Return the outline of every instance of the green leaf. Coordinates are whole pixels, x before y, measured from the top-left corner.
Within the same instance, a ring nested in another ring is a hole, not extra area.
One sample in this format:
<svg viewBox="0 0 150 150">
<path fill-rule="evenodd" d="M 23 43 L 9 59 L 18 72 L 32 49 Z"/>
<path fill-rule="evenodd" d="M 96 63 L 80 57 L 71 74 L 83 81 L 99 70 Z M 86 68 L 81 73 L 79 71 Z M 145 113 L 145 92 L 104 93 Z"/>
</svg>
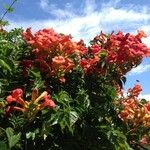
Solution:
<svg viewBox="0 0 150 150">
<path fill-rule="evenodd" d="M 26 132 L 26 137 L 27 139 L 32 138 L 33 141 L 35 138 L 35 133 L 33 132 L 28 132 L 27 134 Z"/>
<path fill-rule="evenodd" d="M 13 129 L 9 127 L 9 128 L 6 129 L 6 133 L 8 140 L 9 148 L 11 148 L 15 146 L 19 141 L 21 137 L 21 133 L 19 133 L 16 135 L 14 134 L 14 130 Z"/>
<path fill-rule="evenodd" d="M 7 70 L 11 72 L 11 68 L 10 67 L 4 60 L 0 59 L 0 67 L 2 67 Z"/>
<path fill-rule="evenodd" d="M 9 140 L 14 134 L 14 130 L 13 129 L 9 127 L 9 128 L 6 129 L 6 133 Z"/>
<path fill-rule="evenodd" d="M 106 51 L 102 51 L 99 53 L 99 57 L 104 58 L 107 56 L 107 52 Z"/>
<path fill-rule="evenodd" d="M 40 133 L 39 132 L 39 129 L 37 129 L 33 132 L 30 132 L 26 133 L 26 137 L 27 139 L 32 138 L 32 140 L 34 140 L 36 136 L 36 134 Z"/>
<path fill-rule="evenodd" d="M 147 102 L 147 100 L 146 99 L 142 99 L 139 101 L 143 104 L 146 104 Z"/>
<path fill-rule="evenodd" d="M 72 111 L 70 111 L 70 124 L 71 126 L 77 121 L 79 117 L 77 113 L 78 112 Z"/>
<path fill-rule="evenodd" d="M 132 148 L 128 145 L 126 137 L 123 133 L 118 130 L 113 130 L 109 131 L 110 133 L 109 134 L 109 138 L 113 144 L 115 148 L 115 150 L 132 150 Z"/>
<path fill-rule="evenodd" d="M 3 141 L 0 141 L 0 150 L 8 150 L 7 144 Z"/>
<path fill-rule="evenodd" d="M 5 26 L 9 25 L 9 22 L 5 20 L 0 20 L 0 26 Z"/>
<path fill-rule="evenodd" d="M 3 6 L 5 10 L 9 13 L 13 12 L 15 10 L 13 8 L 6 4 L 3 5 Z"/>
<path fill-rule="evenodd" d="M 39 71 L 37 70 L 30 70 L 31 74 L 36 78 L 40 78 L 41 76 Z"/>
<path fill-rule="evenodd" d="M 63 108 L 68 107 L 66 108 L 70 107 L 69 103 L 71 103 L 73 101 L 69 94 L 65 91 L 60 91 L 58 95 L 54 95 L 55 100 L 56 98 L 57 103 L 61 103 L 59 104 L 63 106 Z"/>
</svg>

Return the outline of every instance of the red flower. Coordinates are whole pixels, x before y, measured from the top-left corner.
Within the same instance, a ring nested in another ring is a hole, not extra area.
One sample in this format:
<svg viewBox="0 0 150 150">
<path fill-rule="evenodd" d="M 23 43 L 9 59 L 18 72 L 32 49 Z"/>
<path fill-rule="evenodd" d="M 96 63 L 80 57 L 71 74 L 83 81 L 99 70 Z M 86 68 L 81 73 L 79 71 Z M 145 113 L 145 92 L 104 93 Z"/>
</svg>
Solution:
<svg viewBox="0 0 150 150">
<path fill-rule="evenodd" d="M 11 96 L 13 95 L 10 95 L 6 97 L 7 103 L 9 104 L 13 102 L 16 102 L 16 99 Z"/>
<path fill-rule="evenodd" d="M 56 105 L 52 99 L 51 99 L 49 95 L 45 94 L 44 99 L 44 103 L 43 101 L 40 105 L 40 109 L 43 109 L 45 107 L 51 108 L 55 108 L 56 106 Z"/>
<path fill-rule="evenodd" d="M 150 102 L 148 102 L 148 103 L 144 105 L 144 108 L 148 111 L 149 111 L 150 114 Z"/>
<path fill-rule="evenodd" d="M 99 72 L 98 71 L 96 66 L 99 61 L 100 60 L 98 56 L 95 55 L 93 58 L 84 59 L 86 58 L 81 59 L 80 64 L 80 65 L 83 69 L 85 73 L 91 73 L 94 69 L 95 72 Z M 101 68 L 100 69 L 101 71 Z"/>
<path fill-rule="evenodd" d="M 141 92 L 142 90 L 141 85 L 137 84 L 131 89 L 132 88 L 128 89 L 128 93 L 131 97 L 132 96 L 138 97 L 138 96 Z"/>
<path fill-rule="evenodd" d="M 90 48 L 92 52 L 94 55 L 99 53 L 101 49 L 102 48 L 98 45 L 92 45 Z"/>
<path fill-rule="evenodd" d="M 149 144 L 149 141 L 148 136 L 144 135 L 139 142 L 140 142 L 141 145 L 145 145 Z"/>
<path fill-rule="evenodd" d="M 11 96 L 12 94 L 12 97 L 17 99 L 18 98 L 23 96 L 23 92 L 22 89 L 18 89 L 20 88 L 13 90 Z"/>
<path fill-rule="evenodd" d="M 61 83 L 65 83 L 66 80 L 62 75 L 59 79 Z"/>
<path fill-rule="evenodd" d="M 6 115 L 10 116 L 11 112 L 14 111 L 18 111 L 23 112 L 26 117 L 28 117 L 28 119 L 34 119 L 31 117 L 35 117 L 39 110 L 40 111 L 42 109 L 46 108 L 44 107 L 52 108 L 56 107 L 56 105 L 52 99 L 50 97 L 46 91 L 44 91 L 39 97 L 38 95 L 38 91 L 39 90 L 35 89 L 32 91 L 31 100 L 29 101 L 25 101 L 22 99 L 23 93 L 24 92 L 20 89 L 16 89 L 12 91 L 11 95 L 7 96 L 6 100 L 7 100 L 8 105 L 7 106 L 5 110 L 6 114 Z M 12 106 L 8 104 L 10 104 L 13 102 L 14 102 L 16 103 L 17 104 Z"/>
<path fill-rule="evenodd" d="M 135 36 L 140 39 L 144 37 L 145 39 L 147 36 L 143 30 L 139 30 L 137 35 Z"/>
<path fill-rule="evenodd" d="M 52 60 L 53 65 L 56 66 L 54 65 L 58 66 L 56 65 L 61 65 L 65 63 L 65 58 L 62 56 L 55 56 Z"/>
<path fill-rule="evenodd" d="M 108 55 L 104 55 L 105 60 L 106 64 L 111 64 L 116 67 L 115 70 L 118 74 L 119 75 L 121 76 L 125 74 L 141 62 L 142 58 L 146 56 L 150 56 L 150 49 L 144 44 L 142 42 L 141 38 L 145 37 L 146 36 L 144 32 L 143 31 L 139 31 L 137 35 L 133 35 L 128 33 L 126 34 L 121 33 L 123 32 L 118 32 L 117 34 L 111 33 L 113 34 L 108 35 L 101 32 L 100 35 L 96 36 L 92 42 L 91 41 L 92 45 L 90 48 L 92 52 L 94 55 L 102 51 L 103 52 Z"/>
<path fill-rule="evenodd" d="M 7 96 L 6 99 L 7 103 L 9 104 L 13 102 L 15 102 L 21 105 L 21 106 L 25 106 L 25 102 L 24 101 L 21 97 L 23 96 L 23 92 L 22 89 L 16 89 L 12 91 L 11 95 Z"/>
<path fill-rule="evenodd" d="M 56 107 L 56 105 L 53 100 L 49 99 L 45 99 L 44 101 L 40 106 L 41 109 L 45 107 L 54 108 Z"/>
<path fill-rule="evenodd" d="M 47 106 L 47 107 L 52 108 L 54 108 L 56 105 L 55 104 L 46 91 L 44 91 L 38 98 L 36 94 L 36 98 L 37 97 L 35 100 L 31 100 L 36 104 L 40 104 L 40 109 L 42 109 Z"/>
<path fill-rule="evenodd" d="M 45 51 L 49 50 L 50 47 L 55 43 L 59 42 L 62 36 L 58 34 L 52 29 L 46 29 L 40 30 L 33 35 L 31 31 L 31 28 L 28 28 L 23 34 L 23 36 L 26 42 L 31 45 L 35 48 L 39 48 L 41 50 L 45 50 Z"/>
</svg>

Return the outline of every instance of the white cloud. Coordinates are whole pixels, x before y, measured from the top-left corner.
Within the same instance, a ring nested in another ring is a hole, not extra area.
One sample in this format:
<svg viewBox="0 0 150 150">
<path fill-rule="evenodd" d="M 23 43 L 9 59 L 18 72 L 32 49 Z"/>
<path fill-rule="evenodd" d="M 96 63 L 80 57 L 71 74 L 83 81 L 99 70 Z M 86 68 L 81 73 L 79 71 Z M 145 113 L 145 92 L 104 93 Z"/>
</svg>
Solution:
<svg viewBox="0 0 150 150">
<path fill-rule="evenodd" d="M 72 6 L 70 3 L 66 3 L 65 8 L 63 9 L 59 8 L 56 4 L 52 3 L 50 5 L 48 0 L 40 0 L 40 4 L 39 2 L 40 7 L 44 10 L 43 11 L 47 12 L 52 15 L 60 19 L 63 18 L 70 18 L 75 16 L 75 12 L 74 14 Z"/>
<path fill-rule="evenodd" d="M 48 5 L 48 0 L 40 0 L 40 5 L 42 9 L 46 9 Z"/>
<path fill-rule="evenodd" d="M 144 24 L 146 25 L 142 25 L 140 28 L 140 29 L 145 31 L 146 33 L 150 33 L 150 24 Z"/>
<path fill-rule="evenodd" d="M 150 101 L 150 94 L 141 94 L 137 97 L 140 99 L 147 99 L 145 100 Z M 123 96 L 126 97 L 127 97 L 127 91 L 124 91 Z"/>
<path fill-rule="evenodd" d="M 150 101 L 150 94 L 143 94 L 139 95 L 140 100 L 141 99 L 145 99 L 149 101 Z"/>
<path fill-rule="evenodd" d="M 108 7 L 110 8 L 107 8 L 107 13 L 105 18 L 103 19 L 107 22 L 111 22 L 110 23 L 114 22 L 118 23 L 116 22 L 134 22 L 148 20 L 150 19 L 150 15 L 148 13 L 144 12 L 140 12 L 133 10 L 121 9 L 117 9 L 112 7 Z M 104 13 L 106 13 L 106 10 L 103 10 Z"/>
<path fill-rule="evenodd" d="M 86 0 L 85 2 L 85 6 L 83 10 L 84 14 L 87 15 L 88 15 L 94 12 L 96 8 L 96 4 L 95 0 L 91 1 L 92 0 Z"/>
<path fill-rule="evenodd" d="M 150 36 L 146 36 L 148 37 L 142 39 L 142 42 L 145 44 L 149 47 L 150 47 Z M 144 28 L 143 31 L 145 31 Z"/>
<path fill-rule="evenodd" d="M 141 74 L 145 72 L 150 71 L 150 64 L 144 64 L 146 65 L 142 64 L 137 67 L 132 69 L 128 74 L 129 76 L 134 75 Z"/>
<path fill-rule="evenodd" d="M 148 46 L 149 48 L 150 46 L 150 25 L 148 24 L 144 25 L 142 25 L 139 30 L 143 30 L 147 35 L 147 37 L 142 39 L 142 42 Z"/>
<path fill-rule="evenodd" d="M 49 4 L 49 0 L 40 0 L 40 8 L 44 11 L 48 12 L 49 13 L 55 17 L 55 19 L 39 20 L 29 20 L 23 21 L 21 20 L 16 22 L 12 20 L 10 20 L 10 24 L 9 29 L 11 28 L 18 27 L 22 27 L 26 28 L 30 26 L 32 27 L 34 31 L 45 27 L 50 27 L 54 28 L 57 32 L 62 32 L 66 34 L 67 34 L 71 33 L 75 39 L 79 39 L 82 38 L 86 41 L 88 41 L 92 38 L 102 30 L 105 32 L 110 32 L 113 30 L 127 30 L 128 32 L 132 31 L 133 33 L 137 30 L 142 26 L 147 25 L 143 23 L 150 21 L 149 8 L 148 10 L 145 6 L 141 6 L 138 8 L 132 7 L 134 8 L 128 7 L 117 7 L 117 5 L 122 1 L 120 0 L 116 0 L 114 1 L 112 0 L 108 2 L 103 3 L 101 9 L 99 8 L 98 7 L 97 3 L 93 0 L 85 0 L 85 5 L 82 5 L 83 8 L 81 9 L 80 16 L 76 11 L 77 8 L 74 8 L 72 3 L 68 3 L 64 4 L 64 8 L 63 9 L 58 7 L 57 5 L 53 3 Z"/>
</svg>

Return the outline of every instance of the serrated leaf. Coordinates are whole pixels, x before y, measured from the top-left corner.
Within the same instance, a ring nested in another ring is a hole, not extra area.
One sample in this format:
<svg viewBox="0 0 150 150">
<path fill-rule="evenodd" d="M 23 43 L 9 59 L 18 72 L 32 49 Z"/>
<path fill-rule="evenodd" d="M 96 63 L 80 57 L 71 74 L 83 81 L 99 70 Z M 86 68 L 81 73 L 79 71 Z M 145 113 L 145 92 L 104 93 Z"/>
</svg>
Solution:
<svg viewBox="0 0 150 150">
<path fill-rule="evenodd" d="M 6 129 L 6 134 L 8 138 L 8 139 L 12 137 L 14 134 L 14 130 L 13 129 L 9 127 L 9 128 Z"/>
<path fill-rule="evenodd" d="M 83 109 L 87 109 L 90 105 L 90 102 L 88 94 L 86 92 L 86 90 L 85 92 L 82 88 L 79 92 L 77 97 L 76 100 L 80 106 L 81 107 L 83 107 Z"/>
<path fill-rule="evenodd" d="M 118 130 L 111 130 L 107 132 L 107 136 L 108 138 L 114 146 L 115 148 L 115 150 L 123 150 L 121 149 L 126 150 L 132 150 L 132 149 L 126 141 L 127 141 L 126 137 L 123 133 Z"/>
<path fill-rule="evenodd" d="M 19 133 L 16 135 L 14 134 L 14 130 L 13 129 L 9 127 L 9 128 L 6 129 L 6 133 L 9 145 L 9 148 L 11 148 L 15 146 L 19 141 L 21 136 L 21 133 Z"/>
<path fill-rule="evenodd" d="M 12 136 L 12 137 L 9 142 L 9 144 L 10 148 L 14 147 L 19 141 L 21 137 L 21 133 L 17 133 L 19 134 Z"/>
</svg>

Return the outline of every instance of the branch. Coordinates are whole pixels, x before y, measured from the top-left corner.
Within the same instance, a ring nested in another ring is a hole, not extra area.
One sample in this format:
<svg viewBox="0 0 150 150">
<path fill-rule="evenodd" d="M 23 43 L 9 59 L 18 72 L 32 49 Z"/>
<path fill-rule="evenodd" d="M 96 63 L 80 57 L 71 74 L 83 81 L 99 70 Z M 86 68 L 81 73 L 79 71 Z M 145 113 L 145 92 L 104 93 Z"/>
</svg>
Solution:
<svg viewBox="0 0 150 150">
<path fill-rule="evenodd" d="M 2 21 L 7 13 L 8 13 L 9 9 L 13 8 L 12 7 L 15 3 L 16 1 L 17 3 L 17 0 L 13 0 L 13 1 L 8 8 L 7 10 L 6 8 L 6 10 L 2 16 L 0 20 L 1 23 Z"/>
</svg>

